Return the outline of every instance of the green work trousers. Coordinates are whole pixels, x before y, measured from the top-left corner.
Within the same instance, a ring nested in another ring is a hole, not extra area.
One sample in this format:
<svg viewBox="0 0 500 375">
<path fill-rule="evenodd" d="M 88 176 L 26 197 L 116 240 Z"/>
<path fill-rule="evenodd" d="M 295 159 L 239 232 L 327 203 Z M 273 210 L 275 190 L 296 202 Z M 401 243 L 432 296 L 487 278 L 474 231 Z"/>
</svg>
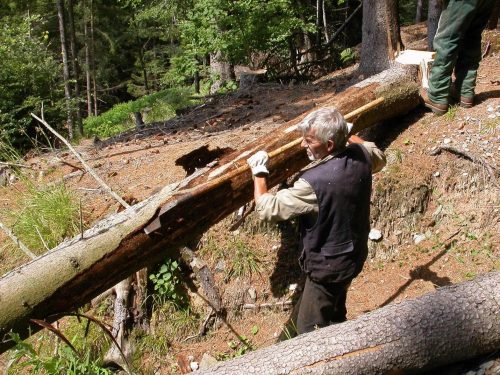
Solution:
<svg viewBox="0 0 500 375">
<path fill-rule="evenodd" d="M 455 70 L 455 84 L 456 94 L 466 98 L 473 98 L 476 83 L 477 71 L 481 57 L 481 35 L 491 13 L 495 0 L 449 0 L 442 11 L 433 44 L 436 55 L 430 72 L 428 96 L 433 102 L 441 104 L 448 104 L 448 99 L 453 69 Z"/>
</svg>

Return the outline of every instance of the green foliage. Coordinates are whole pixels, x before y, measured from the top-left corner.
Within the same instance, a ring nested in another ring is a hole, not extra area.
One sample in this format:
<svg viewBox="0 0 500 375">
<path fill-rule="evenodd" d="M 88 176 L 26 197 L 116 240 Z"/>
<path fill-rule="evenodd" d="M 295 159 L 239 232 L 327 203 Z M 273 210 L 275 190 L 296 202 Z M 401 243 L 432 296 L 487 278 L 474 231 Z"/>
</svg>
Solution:
<svg viewBox="0 0 500 375">
<path fill-rule="evenodd" d="M 79 206 L 73 193 L 66 188 L 64 184 L 58 184 L 46 187 L 39 187 L 27 181 L 27 189 L 20 194 L 18 201 L 18 209 L 9 213 L 10 225 L 12 230 L 19 239 L 31 250 L 35 252 L 41 253 L 47 248 L 53 248 L 65 238 L 72 236 L 79 231 Z"/>
<path fill-rule="evenodd" d="M 88 374 L 89 375 L 111 375 L 113 372 L 100 366 L 97 360 L 92 357 L 89 351 L 80 356 L 67 346 L 65 345 L 58 347 L 56 354 L 51 353 L 46 355 L 42 354 L 36 350 L 31 343 L 21 340 L 17 334 L 11 334 L 11 338 L 15 343 L 14 347 L 10 352 L 10 359 L 6 374 L 17 374 L 23 371 L 28 371 L 32 374 L 38 374 L 57 375 L 61 374 L 74 375 Z"/>
<path fill-rule="evenodd" d="M 175 116 L 176 110 L 196 103 L 196 100 L 191 98 L 191 91 L 186 88 L 176 88 L 174 89 L 169 89 L 153 94 L 142 97 L 136 100 L 118 104 L 108 111 L 98 116 L 85 119 L 84 124 L 85 133 L 89 135 L 96 135 L 100 137 L 108 137 L 121 132 L 135 126 L 133 117 L 133 113 L 148 110 L 147 117 L 143 116 L 146 122 L 163 121 Z"/>
<path fill-rule="evenodd" d="M 138 337 L 137 336 L 141 352 L 146 352 L 155 354 L 164 358 L 172 341 L 181 341 L 180 337 L 191 335 L 198 330 L 200 322 L 200 315 L 190 307 L 184 308 L 180 308 L 174 303 L 168 301 L 163 304 L 155 306 L 156 307 L 153 311 L 151 319 L 151 333 Z"/>
<path fill-rule="evenodd" d="M 352 63 L 356 60 L 356 51 L 352 48 L 345 48 L 340 54 L 340 58 L 341 62 L 345 65 L 348 65 Z"/>
<path fill-rule="evenodd" d="M 3 140 L 0 137 L 0 161 L 4 161 L 5 162 L 9 161 L 13 162 L 17 161 L 20 157 L 19 153 L 18 152 L 7 139 Z"/>
<path fill-rule="evenodd" d="M 451 105 L 453 106 L 449 106 L 448 111 L 444 114 L 444 118 L 449 122 L 455 121 L 454 120 L 457 114 L 459 106 L 457 105 Z"/>
<path fill-rule="evenodd" d="M 179 278 L 180 271 L 178 262 L 167 258 L 161 266 L 157 273 L 151 274 L 149 277 L 153 284 L 157 297 L 159 297 L 161 302 L 171 301 L 175 306 L 180 306 L 184 305 L 186 301 L 186 297 L 183 293 L 179 292 L 180 276 Z"/>
<path fill-rule="evenodd" d="M 33 135 L 35 125 L 29 114 L 31 112 L 39 112 L 42 101 L 45 105 L 45 117 L 48 122 L 59 120 L 62 92 L 57 80 L 59 73 L 59 67 L 48 48 L 48 34 L 43 25 L 41 18 L 37 16 L 29 17 L 5 17 L 1 18 L 0 35 L 0 60 L 2 66 L 0 70 L 0 140 L 11 142 L 17 148 L 27 147 L 26 133 Z"/>
<path fill-rule="evenodd" d="M 229 352 L 215 354 L 218 361 L 223 361 L 239 357 L 251 351 L 255 350 L 254 344 L 252 343 L 251 339 L 247 338 L 246 336 L 242 335 L 243 336 L 238 336 L 238 340 L 231 340 L 227 342 L 228 347 L 232 350 Z M 252 334 L 257 334 L 253 332 L 256 327 L 255 325 L 252 329 Z M 258 326 L 257 329 L 258 332 Z"/>
<path fill-rule="evenodd" d="M 232 266 L 229 272 L 228 276 L 233 276 L 237 277 L 244 276 L 249 276 L 256 273 L 260 273 L 262 269 L 261 262 L 256 252 L 250 247 L 240 238 L 235 238 L 229 245 L 230 249 L 232 252 L 231 256 Z"/>
<path fill-rule="evenodd" d="M 201 69 L 195 56 L 201 57 L 211 53 L 220 52 L 224 60 L 234 64 L 251 63 L 252 56 L 272 50 L 277 55 L 288 56 L 289 39 L 299 32 L 313 30 L 313 23 L 307 22 L 301 14 L 301 10 L 286 0 L 275 0 L 263 2 L 259 0 L 198 0 L 184 21 L 180 25 L 182 55 L 174 60 L 171 75 L 181 81 L 192 76 L 197 69 Z"/>
</svg>

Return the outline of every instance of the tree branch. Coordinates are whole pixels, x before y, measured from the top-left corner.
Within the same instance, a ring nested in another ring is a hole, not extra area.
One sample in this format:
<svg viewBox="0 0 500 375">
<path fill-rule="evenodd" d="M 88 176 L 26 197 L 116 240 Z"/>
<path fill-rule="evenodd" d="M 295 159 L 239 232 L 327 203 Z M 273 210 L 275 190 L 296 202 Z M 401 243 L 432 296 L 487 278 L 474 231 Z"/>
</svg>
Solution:
<svg viewBox="0 0 500 375">
<path fill-rule="evenodd" d="M 128 208 L 131 206 L 127 203 L 109 187 L 85 161 L 81 156 L 72 146 L 68 141 L 51 127 L 47 122 L 35 115 L 35 114 L 31 113 L 32 118 L 33 117 L 46 127 L 49 130 L 60 139 L 77 158 L 82 164 L 86 171 L 88 171 L 100 185 L 104 188 L 106 192 L 119 202 L 123 207 Z"/>
</svg>

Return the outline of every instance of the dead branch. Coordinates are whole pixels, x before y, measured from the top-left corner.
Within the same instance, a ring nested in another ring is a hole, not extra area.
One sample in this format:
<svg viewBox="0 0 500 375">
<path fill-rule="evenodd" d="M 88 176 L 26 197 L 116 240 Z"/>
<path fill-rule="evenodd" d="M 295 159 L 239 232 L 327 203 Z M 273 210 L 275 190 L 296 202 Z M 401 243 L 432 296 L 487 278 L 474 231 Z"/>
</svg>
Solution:
<svg viewBox="0 0 500 375">
<path fill-rule="evenodd" d="M 36 259 L 36 255 L 29 250 L 13 233 L 10 229 L 1 222 L 0 223 L 0 228 L 4 230 L 4 231 L 11 239 L 26 255 L 32 259 Z"/>
<path fill-rule="evenodd" d="M 288 301 L 284 301 L 272 303 L 252 304 L 245 304 L 243 305 L 243 309 L 252 309 L 259 310 L 262 308 L 269 308 L 280 307 L 284 309 L 287 307 L 292 306 L 293 302 L 290 300 L 286 300 Z"/>
<path fill-rule="evenodd" d="M 66 161 L 61 158 L 57 157 L 58 161 L 63 164 L 72 167 L 70 168 L 76 169 L 81 171 L 85 170 L 83 168 L 72 163 Z"/>
<path fill-rule="evenodd" d="M 35 115 L 35 114 L 31 113 L 32 118 L 33 117 L 46 127 L 49 130 L 60 139 L 77 158 L 82 164 L 86 171 L 90 173 L 94 178 L 106 191 L 109 194 L 120 203 L 123 207 L 128 208 L 131 206 L 127 203 L 109 187 L 85 161 L 81 156 L 72 146 L 68 141 L 52 128 L 47 122 Z"/>
<path fill-rule="evenodd" d="M 0 166 L 12 167 L 16 168 L 16 167 L 20 168 L 33 169 L 31 170 L 35 169 L 33 167 L 22 164 L 17 163 L 5 162 L 1 162 L 0 160 Z"/>
<path fill-rule="evenodd" d="M 200 258 L 196 256 L 192 250 L 187 247 L 183 247 L 181 250 L 181 256 L 184 261 L 194 272 L 202 287 L 208 304 L 218 315 L 222 310 L 222 302 L 218 288 L 217 288 L 213 274 L 205 262 Z"/>
<path fill-rule="evenodd" d="M 442 151 L 446 151 L 461 157 L 474 163 L 483 166 L 487 171 L 493 182 L 496 187 L 500 187 L 496 180 L 496 176 L 494 168 L 487 162 L 483 158 L 472 155 L 466 152 L 450 146 L 441 146 L 429 152 L 431 156 L 439 155 Z"/>
</svg>

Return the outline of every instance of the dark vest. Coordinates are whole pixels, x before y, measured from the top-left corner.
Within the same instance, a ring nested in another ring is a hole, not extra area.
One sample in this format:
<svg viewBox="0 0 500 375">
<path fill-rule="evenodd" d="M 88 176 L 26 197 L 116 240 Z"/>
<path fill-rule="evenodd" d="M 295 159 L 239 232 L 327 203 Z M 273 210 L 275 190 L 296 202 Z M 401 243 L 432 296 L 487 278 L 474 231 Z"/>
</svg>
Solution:
<svg viewBox="0 0 500 375">
<path fill-rule="evenodd" d="M 301 177 L 311 185 L 317 197 L 319 208 L 317 219 L 313 223 L 310 216 L 300 216 L 300 222 L 303 251 L 300 260 L 302 267 L 312 280 L 323 283 L 341 282 L 354 278 L 361 270 L 367 256 L 367 242 L 370 229 L 369 217 L 370 213 L 370 199 L 372 182 L 371 165 L 371 159 L 364 147 L 358 144 L 349 144 L 345 150 L 335 157 L 304 172 Z"/>
</svg>

